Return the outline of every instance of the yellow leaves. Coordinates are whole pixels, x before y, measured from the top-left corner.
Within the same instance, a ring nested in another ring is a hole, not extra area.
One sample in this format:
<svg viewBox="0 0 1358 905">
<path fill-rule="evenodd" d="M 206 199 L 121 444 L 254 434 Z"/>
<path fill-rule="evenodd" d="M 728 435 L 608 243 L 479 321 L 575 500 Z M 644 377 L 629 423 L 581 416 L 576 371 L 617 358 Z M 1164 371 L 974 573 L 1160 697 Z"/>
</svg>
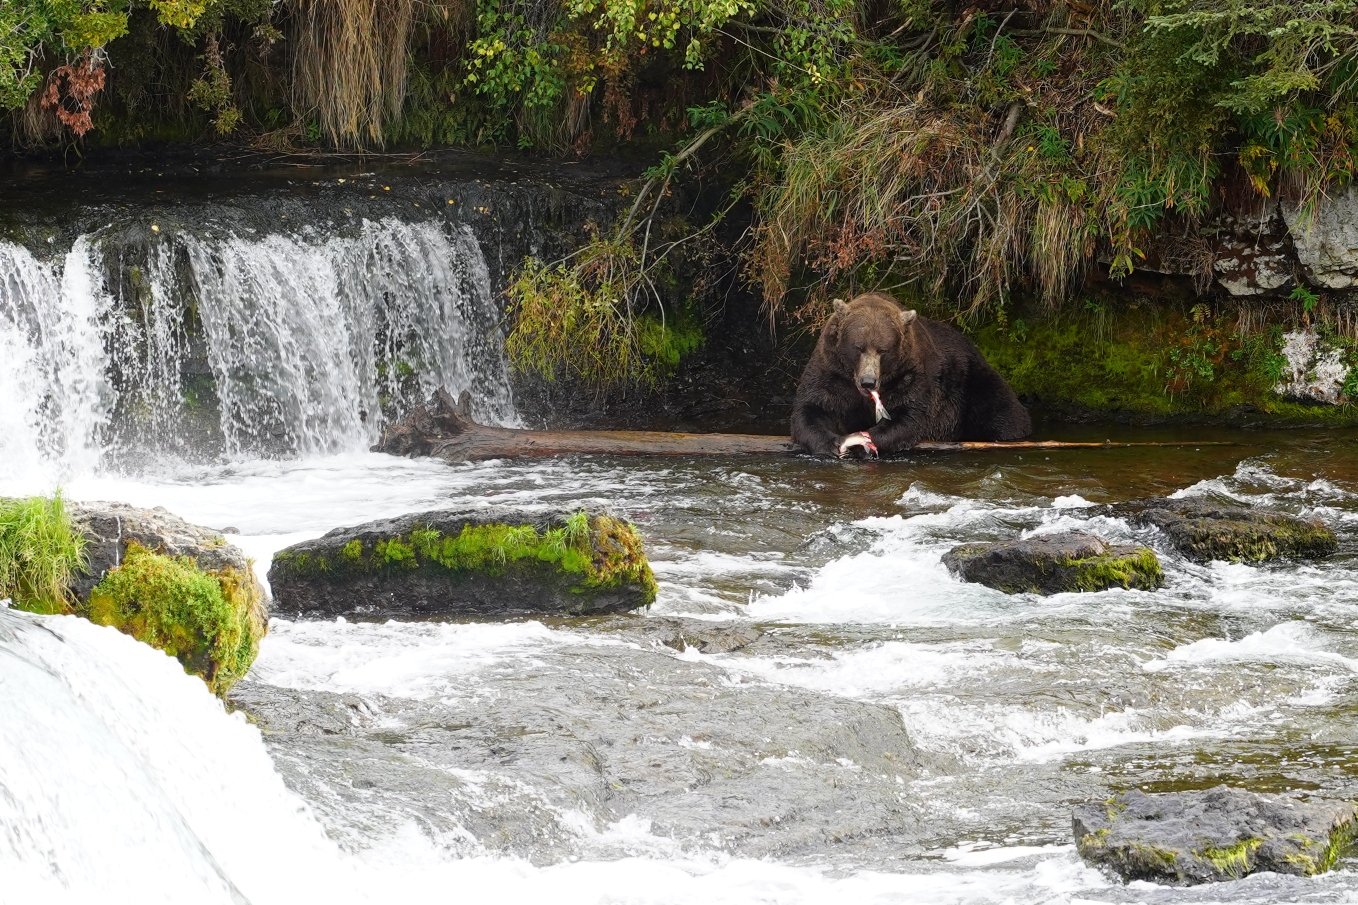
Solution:
<svg viewBox="0 0 1358 905">
<path fill-rule="evenodd" d="M 94 11 L 76 15 L 62 31 L 62 39 L 67 46 L 75 50 L 83 50 L 87 48 L 100 48 L 127 33 L 127 15 L 121 12 L 102 12 Z"/>
<path fill-rule="evenodd" d="M 159 21 L 163 24 L 180 29 L 190 29 L 200 16 L 206 11 L 207 0 L 150 0 L 150 6 L 157 14 Z"/>
</svg>

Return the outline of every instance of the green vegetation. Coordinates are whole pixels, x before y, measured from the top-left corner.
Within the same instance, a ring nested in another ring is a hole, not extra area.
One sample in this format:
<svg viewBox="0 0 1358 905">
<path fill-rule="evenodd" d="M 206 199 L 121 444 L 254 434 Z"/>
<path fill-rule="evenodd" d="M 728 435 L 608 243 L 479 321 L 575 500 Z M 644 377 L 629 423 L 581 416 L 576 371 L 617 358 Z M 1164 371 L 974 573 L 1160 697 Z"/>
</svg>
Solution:
<svg viewBox="0 0 1358 905">
<path fill-rule="evenodd" d="M 128 544 L 122 564 L 109 572 L 90 594 L 87 617 L 99 624 L 112 626 L 177 658 L 188 672 L 201 677 L 215 694 L 222 695 L 249 670 L 265 628 L 252 577 L 228 569 L 205 573 L 188 557 L 173 558 L 152 552 L 133 542 Z"/>
<path fill-rule="evenodd" d="M 676 275 L 702 272 L 714 230 L 738 209 L 754 217 L 741 247 L 721 249 L 763 293 L 770 315 L 812 325 L 825 316 L 830 297 L 872 287 L 909 295 L 975 330 L 1017 333 L 1022 306 L 1065 318 L 1085 300 L 1089 273 L 1119 279 L 1152 265 L 1211 284 L 1213 255 L 1199 228 L 1219 209 L 1244 210 L 1281 198 L 1313 214 L 1319 198 L 1351 184 L 1358 169 L 1358 0 L 1298 4 L 1236 0 L 1142 0 L 993 11 L 936 0 L 311 0 L 13 0 L 0 8 L 0 108 L 9 109 L 8 136 L 21 149 L 234 138 L 262 149 L 512 146 L 560 155 L 630 146 L 657 155 L 615 223 L 598 225 L 593 240 L 565 261 L 528 261 L 511 285 L 510 357 L 519 368 L 604 386 L 662 378 L 693 345 L 672 323 L 689 297 L 702 309 L 720 297 Z M 1164 326 L 1173 342 L 1099 345 L 1124 388 L 1093 404 L 1172 412 L 1258 403 L 1268 394 L 1237 380 L 1234 355 L 1256 352 L 1213 332 L 1229 310 Z M 1324 322 L 1325 295 L 1302 286 L 1267 325 Z M 700 176 L 722 194 L 716 204 L 679 205 L 675 188 Z M 1097 302 L 1121 317 L 1127 297 Z M 1276 347 L 1249 363 L 1263 373 Z M 1065 346 L 1087 345 L 1089 337 L 1070 335 Z"/>
<path fill-rule="evenodd" d="M 1225 876 L 1237 879 L 1247 876 L 1253 870 L 1252 855 L 1263 843 L 1262 839 L 1254 838 L 1240 841 L 1231 846 L 1205 849 L 1194 854 L 1210 862 Z"/>
<path fill-rule="evenodd" d="M 1101 297 L 1055 311 L 1017 309 L 1012 313 L 1025 315 L 971 326 L 970 336 L 1018 393 L 1057 411 L 1116 412 L 1149 420 L 1230 415 L 1265 415 L 1280 423 L 1358 425 L 1358 394 L 1342 405 L 1308 404 L 1281 398 L 1274 393 L 1286 361 L 1280 354 L 1283 331 L 1281 325 L 1252 325 L 1236 306 L 1199 303 L 1186 310 L 1173 302 Z M 1322 321 L 1318 330 L 1328 343 L 1344 350 L 1350 364 L 1358 367 L 1358 345 Z"/>
<path fill-rule="evenodd" d="M 73 580 L 87 568 L 84 536 L 73 526 L 59 494 L 51 498 L 0 499 L 0 597 L 10 597 L 16 608 L 42 614 L 72 613 L 115 628 L 178 658 L 187 671 L 203 678 L 213 692 L 222 695 L 249 669 L 267 625 L 259 589 L 253 577 L 229 568 L 205 573 L 189 557 L 172 558 L 154 553 L 133 542 L 128 543 L 120 566 L 110 569 L 86 600 L 77 600 L 71 591 Z"/>
<path fill-rule="evenodd" d="M 58 494 L 50 498 L 0 499 L 0 598 L 9 597 L 17 608 L 37 613 L 50 614 L 69 612 L 74 602 L 69 589 L 72 577 L 84 568 L 84 538 L 72 528 L 62 497 Z"/>
<path fill-rule="evenodd" d="M 417 526 L 407 534 L 367 541 L 355 538 L 344 545 L 334 559 L 318 554 L 281 552 L 275 556 L 274 568 L 283 567 L 298 575 L 414 569 L 433 567 L 454 572 L 473 572 L 499 576 L 510 570 L 546 564 L 572 577 L 576 591 L 636 585 L 644 589 L 647 603 L 652 602 L 658 589 L 635 528 L 627 522 L 605 515 L 590 516 L 582 511 L 572 515 L 561 525 L 540 531 L 533 525 L 467 524 L 455 535 L 446 535 L 431 526 Z"/>
</svg>

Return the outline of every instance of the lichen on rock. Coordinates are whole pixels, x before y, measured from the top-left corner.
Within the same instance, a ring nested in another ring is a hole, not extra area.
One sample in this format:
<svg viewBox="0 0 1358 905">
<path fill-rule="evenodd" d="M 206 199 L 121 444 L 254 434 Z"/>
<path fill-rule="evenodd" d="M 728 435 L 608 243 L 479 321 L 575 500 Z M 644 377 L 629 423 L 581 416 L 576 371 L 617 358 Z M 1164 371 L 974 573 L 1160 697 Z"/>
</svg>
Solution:
<svg viewBox="0 0 1358 905">
<path fill-rule="evenodd" d="M 608 514 L 568 513 L 525 513 L 500 508 L 468 511 L 434 511 L 333 531 L 321 538 L 295 545 L 275 554 L 269 578 L 282 607 L 301 614 L 370 617 L 458 615 L 576 614 L 625 611 L 650 605 L 655 599 L 657 585 L 634 526 Z"/>
<path fill-rule="evenodd" d="M 1132 545 L 1111 545 L 1097 536 L 1073 532 L 1067 532 L 1002 543 L 967 544 L 953 548 L 942 559 L 949 571 L 966 581 L 979 583 L 1009 593 L 1053 594 L 1067 592 L 1091 592 L 1114 588 L 1152 590 L 1163 585 L 1163 573 L 1157 557 L 1149 548 Z"/>
</svg>

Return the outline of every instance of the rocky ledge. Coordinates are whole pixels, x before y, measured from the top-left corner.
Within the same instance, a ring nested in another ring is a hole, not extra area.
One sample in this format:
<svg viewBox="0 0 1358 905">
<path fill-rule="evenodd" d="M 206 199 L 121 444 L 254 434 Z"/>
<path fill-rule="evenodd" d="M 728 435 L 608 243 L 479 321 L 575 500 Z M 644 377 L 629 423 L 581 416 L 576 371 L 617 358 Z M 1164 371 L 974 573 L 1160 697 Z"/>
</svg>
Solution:
<svg viewBox="0 0 1358 905">
<path fill-rule="evenodd" d="M 1127 589 L 1153 590 L 1163 585 L 1163 574 L 1157 557 L 1149 548 L 1130 545 L 1112 545 L 1094 535 L 1071 532 L 1046 535 L 1010 542 L 968 544 L 953 548 L 942 559 L 950 572 L 965 581 L 979 583 L 1009 593 L 1055 594 L 1064 592 L 1099 591 L 1115 587 Z"/>
<path fill-rule="evenodd" d="M 1078 807 L 1073 814 L 1073 830 L 1078 851 L 1087 862 L 1107 869 L 1126 880 L 1146 880 L 1181 886 L 1236 879 L 1261 871 L 1308 876 L 1327 871 L 1356 838 L 1358 809 L 1354 804 L 1330 801 L 1305 802 L 1285 796 L 1265 795 L 1221 786 L 1205 791 L 1147 794 L 1133 789 L 1105 803 Z"/>
<path fill-rule="evenodd" d="M 193 525 L 161 508 L 143 509 L 123 503 L 70 503 L 68 510 L 72 529 L 83 536 L 86 567 L 70 581 L 75 612 L 99 624 L 110 625 L 179 659 L 187 671 L 201 677 L 216 694 L 224 694 L 251 666 L 267 627 L 266 597 L 245 554 L 213 530 Z"/>
<path fill-rule="evenodd" d="M 1128 517 L 1133 525 L 1158 527 L 1175 548 L 1194 561 L 1258 562 L 1282 558 L 1319 558 L 1334 553 L 1338 547 L 1336 535 L 1319 518 L 1303 519 L 1280 511 L 1245 508 L 1198 498 L 1146 500 L 1117 505 L 1113 511 Z"/>
<path fill-rule="evenodd" d="M 279 610 L 304 616 L 343 616 L 373 619 L 443 616 L 585 615 L 624 612 L 648 606 L 655 600 L 657 585 L 634 526 L 606 514 L 553 512 L 535 513 L 495 508 L 424 512 L 332 531 L 323 537 L 286 548 L 275 555 L 268 575 Z"/>
</svg>

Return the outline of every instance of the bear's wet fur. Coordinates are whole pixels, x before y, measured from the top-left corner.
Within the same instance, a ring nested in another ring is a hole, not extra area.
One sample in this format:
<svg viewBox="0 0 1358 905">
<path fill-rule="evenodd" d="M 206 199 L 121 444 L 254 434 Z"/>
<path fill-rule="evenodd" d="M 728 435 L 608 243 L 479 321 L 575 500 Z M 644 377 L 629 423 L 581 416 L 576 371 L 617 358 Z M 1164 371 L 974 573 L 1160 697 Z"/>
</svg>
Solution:
<svg viewBox="0 0 1358 905">
<path fill-rule="evenodd" d="M 798 386 L 792 414 L 792 441 L 816 455 L 838 455 L 845 436 L 866 430 L 882 456 L 905 450 L 921 441 L 1001 441 L 1021 439 L 1031 434 L 1031 417 L 1010 387 L 974 344 L 953 327 L 903 309 L 891 296 L 876 292 L 860 295 L 847 304 L 838 299 Z M 867 391 L 875 387 L 890 418 L 878 422 L 874 402 Z"/>
</svg>

